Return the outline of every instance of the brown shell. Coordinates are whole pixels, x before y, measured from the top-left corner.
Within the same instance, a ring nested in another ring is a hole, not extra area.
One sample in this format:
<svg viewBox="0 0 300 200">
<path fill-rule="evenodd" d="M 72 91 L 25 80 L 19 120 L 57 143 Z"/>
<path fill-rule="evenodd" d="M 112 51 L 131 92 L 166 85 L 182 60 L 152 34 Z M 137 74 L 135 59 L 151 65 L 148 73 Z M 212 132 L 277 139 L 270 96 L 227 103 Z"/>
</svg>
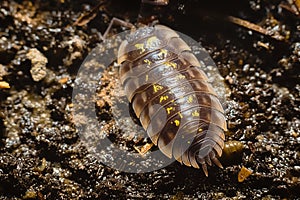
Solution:
<svg viewBox="0 0 300 200">
<path fill-rule="evenodd" d="M 211 84 L 207 82 L 208 79 L 205 73 L 199 69 L 200 65 L 197 59 L 192 53 L 190 48 L 179 36 L 176 32 L 165 26 L 157 25 L 153 27 L 141 28 L 130 34 L 127 39 L 123 41 L 119 49 L 118 56 L 118 63 L 121 64 L 119 75 L 127 96 L 132 105 L 134 110 L 142 125 L 154 144 L 168 157 L 173 157 L 180 162 L 188 166 L 199 168 L 199 163 L 207 176 L 208 175 L 206 163 L 211 165 L 212 161 L 221 168 L 222 166 L 217 158 L 221 156 L 225 138 L 224 132 L 227 128 L 224 111 Z"/>
</svg>

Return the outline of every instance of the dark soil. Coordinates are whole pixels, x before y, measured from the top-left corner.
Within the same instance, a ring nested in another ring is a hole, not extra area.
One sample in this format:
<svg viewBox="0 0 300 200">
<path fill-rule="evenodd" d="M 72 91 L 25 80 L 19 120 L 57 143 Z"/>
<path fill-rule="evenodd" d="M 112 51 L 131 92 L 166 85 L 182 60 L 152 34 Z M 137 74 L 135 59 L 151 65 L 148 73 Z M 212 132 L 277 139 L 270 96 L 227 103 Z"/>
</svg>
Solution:
<svg viewBox="0 0 300 200">
<path fill-rule="evenodd" d="M 81 14 L 87 13 L 100 2 L 83 0 L 15 1 L 1 0 L 0 5 L 0 80 L 9 83 L 10 88 L 0 90 L 0 199 L 223 199 L 300 199 L 300 181 L 300 69 L 300 17 L 279 5 L 283 3 L 289 5 L 286 1 L 236 1 L 212 2 L 174 0 L 166 7 L 148 8 L 151 13 L 156 13 L 161 23 L 192 37 L 206 48 L 217 65 L 226 85 L 228 129 L 226 140 L 237 140 L 243 143 L 245 147 L 241 155 L 234 155 L 224 158 L 224 169 L 210 166 L 208 178 L 199 170 L 183 166 L 177 161 L 162 169 L 142 174 L 125 173 L 109 168 L 93 157 L 87 150 L 74 124 L 79 120 L 85 123 L 89 119 L 74 119 L 72 113 L 75 106 L 72 102 L 72 93 L 77 73 L 84 59 L 101 40 L 100 33 L 104 33 L 113 16 L 135 23 L 139 12 L 139 0 L 114 0 L 101 6 L 95 17 L 82 26 L 73 25 Z M 281 34 L 284 38 L 281 42 L 269 36 L 258 33 L 232 23 L 227 20 L 227 16 L 234 16 L 256 24 L 266 29 Z M 105 98 L 105 93 L 100 92 L 96 103 L 98 120 L 110 126 L 111 116 L 111 106 Z M 133 143 L 119 135 L 120 130 L 112 128 L 107 136 L 119 145 L 127 145 L 132 149 Z M 238 182 L 238 174 L 242 167 L 252 170 L 252 174 L 242 182 Z M 108 90 L 115 77 L 110 77 L 103 86 Z M 117 27 L 112 31 L 119 32 L 123 28 Z"/>
</svg>

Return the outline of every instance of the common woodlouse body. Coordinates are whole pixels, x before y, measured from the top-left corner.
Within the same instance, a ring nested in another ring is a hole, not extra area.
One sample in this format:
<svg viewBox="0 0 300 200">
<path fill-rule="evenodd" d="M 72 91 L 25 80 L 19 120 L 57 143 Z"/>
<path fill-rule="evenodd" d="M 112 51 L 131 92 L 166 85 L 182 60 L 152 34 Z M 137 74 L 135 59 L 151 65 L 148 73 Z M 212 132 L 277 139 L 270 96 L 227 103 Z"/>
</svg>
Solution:
<svg viewBox="0 0 300 200">
<path fill-rule="evenodd" d="M 122 42 L 118 54 L 118 63 L 121 64 L 119 72 L 120 80 L 124 87 L 127 96 L 133 107 L 134 112 L 139 119 L 143 127 L 154 144 L 168 157 L 173 157 L 178 161 L 186 165 L 198 168 L 200 164 L 206 176 L 208 175 L 207 164 L 211 165 L 213 161 L 217 166 L 223 167 L 217 158 L 221 156 L 225 138 L 224 132 L 227 128 L 224 111 L 220 102 L 206 75 L 200 68 L 200 63 L 191 51 L 191 49 L 180 37 L 174 30 L 162 25 L 154 25 L 156 26 L 140 28 L 130 34 L 128 38 Z"/>
</svg>

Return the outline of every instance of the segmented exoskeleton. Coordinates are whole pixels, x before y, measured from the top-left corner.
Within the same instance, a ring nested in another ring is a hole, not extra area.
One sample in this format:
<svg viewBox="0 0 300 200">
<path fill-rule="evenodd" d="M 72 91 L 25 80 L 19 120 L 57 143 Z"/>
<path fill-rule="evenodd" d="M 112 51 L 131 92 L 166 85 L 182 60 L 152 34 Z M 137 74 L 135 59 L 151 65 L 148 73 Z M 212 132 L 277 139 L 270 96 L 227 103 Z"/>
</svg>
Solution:
<svg viewBox="0 0 300 200">
<path fill-rule="evenodd" d="M 213 161 L 217 166 L 222 167 L 217 158 L 221 156 L 225 138 L 224 132 L 227 128 L 224 111 L 220 102 L 206 75 L 200 68 L 200 63 L 191 51 L 190 47 L 184 42 L 174 30 L 162 25 L 153 26 L 140 28 L 132 32 L 127 39 L 123 41 L 119 49 L 118 56 L 118 63 L 121 64 L 119 74 L 127 96 L 133 107 L 134 112 L 154 144 L 168 157 L 172 157 L 184 164 L 198 169 L 200 164 L 207 177 L 207 164 L 211 165 Z"/>
</svg>

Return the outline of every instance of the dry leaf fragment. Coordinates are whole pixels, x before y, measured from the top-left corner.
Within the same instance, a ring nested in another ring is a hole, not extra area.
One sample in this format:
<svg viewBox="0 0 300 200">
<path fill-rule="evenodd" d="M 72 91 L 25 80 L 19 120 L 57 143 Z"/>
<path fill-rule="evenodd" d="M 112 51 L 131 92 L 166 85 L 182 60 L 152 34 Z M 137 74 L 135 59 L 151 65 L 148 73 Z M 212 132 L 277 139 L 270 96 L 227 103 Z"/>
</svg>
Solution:
<svg viewBox="0 0 300 200">
<path fill-rule="evenodd" d="M 148 143 L 146 144 L 141 147 L 134 146 L 135 150 L 138 151 L 139 154 L 143 156 L 144 155 L 152 148 L 153 144 L 154 143 Z"/>
<path fill-rule="evenodd" d="M 9 89 L 10 87 L 9 83 L 8 83 L 5 81 L 0 81 L 0 89 Z"/>
<path fill-rule="evenodd" d="M 248 177 L 252 174 L 252 170 L 245 168 L 247 167 L 242 166 L 242 167 L 238 174 L 238 182 L 242 182 Z"/>
</svg>

